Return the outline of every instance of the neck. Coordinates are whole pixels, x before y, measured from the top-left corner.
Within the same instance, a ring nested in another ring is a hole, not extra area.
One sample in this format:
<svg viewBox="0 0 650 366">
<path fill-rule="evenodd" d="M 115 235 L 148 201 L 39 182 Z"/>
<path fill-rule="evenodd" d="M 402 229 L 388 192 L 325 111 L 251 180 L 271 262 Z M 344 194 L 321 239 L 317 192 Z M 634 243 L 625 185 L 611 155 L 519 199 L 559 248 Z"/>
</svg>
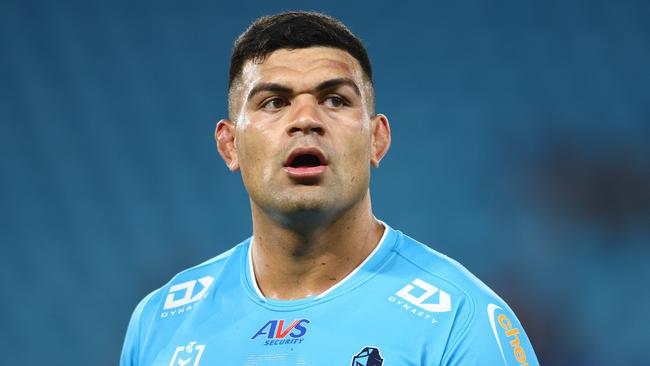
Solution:
<svg viewBox="0 0 650 366">
<path fill-rule="evenodd" d="M 379 242 L 383 232 L 383 225 L 372 216 L 369 193 L 362 200 L 338 215 L 311 214 L 306 216 L 319 221 L 306 223 L 302 214 L 302 222 L 291 225 L 291 221 L 274 219 L 252 202 L 253 225 L 252 259 L 254 272 L 258 286 L 266 297 L 285 300 L 302 298 L 319 294 L 341 281 L 367 258 Z"/>
</svg>

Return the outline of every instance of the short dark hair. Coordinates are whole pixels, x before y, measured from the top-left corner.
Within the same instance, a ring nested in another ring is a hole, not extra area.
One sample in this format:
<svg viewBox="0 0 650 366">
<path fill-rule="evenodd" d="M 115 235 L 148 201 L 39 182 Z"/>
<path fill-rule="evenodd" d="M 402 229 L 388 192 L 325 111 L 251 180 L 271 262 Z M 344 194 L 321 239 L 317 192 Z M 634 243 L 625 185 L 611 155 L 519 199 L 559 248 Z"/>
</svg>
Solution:
<svg viewBox="0 0 650 366">
<path fill-rule="evenodd" d="M 313 12 L 295 11 L 260 17 L 252 23 L 245 32 L 240 35 L 235 42 L 231 58 L 228 89 L 232 88 L 233 84 L 240 75 L 244 65 L 248 60 L 263 61 L 266 56 L 279 49 L 297 49 L 318 46 L 326 46 L 340 49 L 346 51 L 358 61 L 367 79 L 372 85 L 372 70 L 369 57 L 363 43 L 342 22 L 330 16 L 321 13 Z"/>
</svg>

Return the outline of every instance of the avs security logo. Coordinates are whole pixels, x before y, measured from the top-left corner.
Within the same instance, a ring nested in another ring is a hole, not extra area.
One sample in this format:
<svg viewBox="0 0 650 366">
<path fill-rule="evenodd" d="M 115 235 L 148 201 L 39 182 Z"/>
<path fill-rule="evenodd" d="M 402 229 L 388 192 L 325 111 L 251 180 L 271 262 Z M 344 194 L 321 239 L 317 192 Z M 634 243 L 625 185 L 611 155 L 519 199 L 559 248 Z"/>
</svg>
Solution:
<svg viewBox="0 0 650 366">
<path fill-rule="evenodd" d="M 307 319 L 296 319 L 289 323 L 282 320 L 270 320 L 259 329 L 251 338 L 253 340 L 257 339 L 258 337 L 265 340 L 264 345 L 269 346 L 291 344 L 299 344 L 303 342 L 305 334 L 307 333 L 307 325 L 311 322 Z"/>
<path fill-rule="evenodd" d="M 171 360 L 169 366 L 198 366 L 204 351 L 206 345 L 201 345 L 195 344 L 198 342 L 191 342 L 185 346 L 180 346 L 176 348 Z"/>
<path fill-rule="evenodd" d="M 192 304 L 207 296 L 207 291 L 214 281 L 214 278 L 210 276 L 204 276 L 204 277 L 171 286 L 167 295 L 165 301 L 160 317 L 163 318 L 172 317 L 183 313 L 192 310 Z"/>
<path fill-rule="evenodd" d="M 351 366 L 382 366 L 384 360 L 381 356 L 378 348 L 372 347 L 365 347 L 365 348 L 358 353 L 358 354 L 353 357 L 352 361 Z"/>
<path fill-rule="evenodd" d="M 449 294 L 433 285 L 418 278 L 417 278 L 397 292 L 394 296 L 389 296 L 388 301 L 394 303 L 404 310 L 418 317 L 431 322 L 432 325 L 438 322 L 432 313 L 442 313 L 451 311 L 451 298 Z"/>
</svg>

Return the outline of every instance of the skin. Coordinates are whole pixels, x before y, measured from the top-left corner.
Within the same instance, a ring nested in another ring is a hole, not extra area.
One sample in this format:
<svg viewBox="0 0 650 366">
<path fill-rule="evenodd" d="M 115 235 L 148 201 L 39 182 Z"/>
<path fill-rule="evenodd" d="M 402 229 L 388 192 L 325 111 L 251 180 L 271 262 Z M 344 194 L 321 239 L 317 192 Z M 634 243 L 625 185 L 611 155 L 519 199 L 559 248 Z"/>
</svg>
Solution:
<svg viewBox="0 0 650 366">
<path fill-rule="evenodd" d="M 253 239 L 252 250 L 253 266 L 258 287 L 266 297 L 284 300 L 301 298 L 319 294 L 340 281 L 362 262 L 378 244 L 384 229 L 372 214 L 369 187 L 371 165 L 377 167 L 390 146 L 390 128 L 387 118 L 380 114 L 371 115 L 372 90 L 357 60 L 343 50 L 326 47 L 312 47 L 307 49 L 277 50 L 269 55 L 260 63 L 249 61 L 245 65 L 230 102 L 236 109 L 235 121 L 224 119 L 217 124 L 215 135 L 219 152 L 231 172 L 240 171 L 243 182 L 249 194 L 253 223 Z M 285 164 L 292 151 L 298 147 L 317 148 L 328 160 L 322 176 L 297 178 L 287 173 Z"/>
</svg>

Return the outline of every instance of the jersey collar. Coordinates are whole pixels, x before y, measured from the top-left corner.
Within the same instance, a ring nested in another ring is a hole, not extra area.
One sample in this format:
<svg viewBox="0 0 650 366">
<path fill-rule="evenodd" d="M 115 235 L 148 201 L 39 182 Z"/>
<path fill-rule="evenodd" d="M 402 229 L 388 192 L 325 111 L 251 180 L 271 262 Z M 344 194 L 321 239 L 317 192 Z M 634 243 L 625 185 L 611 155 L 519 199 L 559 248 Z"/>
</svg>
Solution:
<svg viewBox="0 0 650 366">
<path fill-rule="evenodd" d="M 254 269 L 252 263 L 252 237 L 245 244 L 245 253 L 242 257 L 241 265 L 242 283 L 247 293 L 252 300 L 268 308 L 282 309 L 287 310 L 315 305 L 319 303 L 324 302 L 341 295 L 354 288 L 371 278 L 386 261 L 387 257 L 392 254 L 397 241 L 397 232 L 381 221 L 378 221 L 383 225 L 384 229 L 383 235 L 377 245 L 364 261 L 360 264 L 343 279 L 325 291 L 320 294 L 300 299 L 290 300 L 278 300 L 267 298 L 263 295 L 259 288 L 255 279 Z"/>
</svg>

